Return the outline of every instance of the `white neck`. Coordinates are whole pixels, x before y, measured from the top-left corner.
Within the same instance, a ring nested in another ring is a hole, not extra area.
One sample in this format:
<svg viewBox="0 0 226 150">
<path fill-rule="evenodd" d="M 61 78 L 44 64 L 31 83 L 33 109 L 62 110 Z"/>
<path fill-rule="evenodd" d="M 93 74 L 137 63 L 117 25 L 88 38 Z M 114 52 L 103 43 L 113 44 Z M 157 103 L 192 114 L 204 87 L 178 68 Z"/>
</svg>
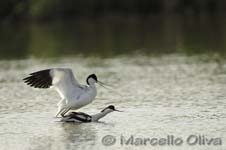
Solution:
<svg viewBox="0 0 226 150">
<path fill-rule="evenodd" d="M 101 112 L 94 115 L 92 115 L 92 121 L 97 121 L 105 116 L 109 113 L 111 112 L 108 111 L 103 111 L 105 112 Z"/>
<path fill-rule="evenodd" d="M 96 87 L 95 83 L 90 83 L 92 84 L 87 85 L 92 88 L 96 88 Z"/>
</svg>

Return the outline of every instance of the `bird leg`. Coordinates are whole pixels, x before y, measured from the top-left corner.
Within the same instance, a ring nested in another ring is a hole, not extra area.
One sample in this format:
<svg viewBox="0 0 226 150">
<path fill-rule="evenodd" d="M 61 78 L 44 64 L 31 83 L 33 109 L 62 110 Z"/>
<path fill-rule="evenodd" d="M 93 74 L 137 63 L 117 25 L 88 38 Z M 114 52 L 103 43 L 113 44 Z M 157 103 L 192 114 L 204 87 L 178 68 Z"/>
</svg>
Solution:
<svg viewBox="0 0 226 150">
<path fill-rule="evenodd" d="M 60 113 L 62 117 L 64 116 L 62 114 L 65 112 L 65 108 L 59 108 L 57 114 L 56 112 L 56 116 L 57 118 Z"/>
<path fill-rule="evenodd" d="M 62 113 L 60 113 L 63 118 L 64 116 L 70 109 L 71 108 L 69 108 L 65 109 Z"/>
</svg>

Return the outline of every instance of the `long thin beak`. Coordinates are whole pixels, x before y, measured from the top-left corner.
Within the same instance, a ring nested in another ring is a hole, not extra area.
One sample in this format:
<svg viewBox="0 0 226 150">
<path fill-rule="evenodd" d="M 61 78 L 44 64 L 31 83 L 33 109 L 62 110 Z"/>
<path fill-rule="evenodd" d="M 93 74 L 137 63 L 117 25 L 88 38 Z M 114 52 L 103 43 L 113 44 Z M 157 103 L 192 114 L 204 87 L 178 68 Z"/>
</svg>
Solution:
<svg viewBox="0 0 226 150">
<path fill-rule="evenodd" d="M 123 111 L 115 109 L 114 111 L 123 112 Z"/>
<path fill-rule="evenodd" d="M 111 90 L 113 89 L 109 88 L 111 86 L 104 83 L 100 81 L 97 81 L 98 84 L 106 89 Z M 108 87 L 106 86 L 110 86 Z"/>
<path fill-rule="evenodd" d="M 111 87 L 111 85 L 109 85 L 100 81 L 97 81 L 97 83 L 107 86 Z"/>
</svg>

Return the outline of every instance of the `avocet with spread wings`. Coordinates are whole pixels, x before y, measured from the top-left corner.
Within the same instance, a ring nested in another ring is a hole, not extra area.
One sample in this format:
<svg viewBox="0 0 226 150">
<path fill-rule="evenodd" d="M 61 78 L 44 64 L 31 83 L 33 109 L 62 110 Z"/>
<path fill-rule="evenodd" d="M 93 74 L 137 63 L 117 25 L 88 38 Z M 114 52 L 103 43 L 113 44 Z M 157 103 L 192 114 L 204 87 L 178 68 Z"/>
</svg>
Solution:
<svg viewBox="0 0 226 150">
<path fill-rule="evenodd" d="M 83 85 L 79 84 L 79 83 L 74 76 L 72 70 L 67 68 L 52 68 L 54 69 L 49 69 L 43 70 L 29 74 L 29 76 L 23 79 L 27 85 L 30 85 L 31 87 L 38 88 L 48 88 L 52 87 L 56 89 L 57 93 L 58 92 L 62 99 L 61 100 L 57 105 L 58 106 L 58 110 L 56 114 L 56 118 L 59 115 L 63 116 L 70 110 L 75 110 L 80 108 L 90 103 L 95 99 L 97 92 L 96 88 L 95 83 L 99 83 L 99 85 L 103 86 L 102 82 L 98 81 L 97 76 L 94 74 L 89 75 L 86 80 L 87 84 L 88 85 Z"/>
</svg>

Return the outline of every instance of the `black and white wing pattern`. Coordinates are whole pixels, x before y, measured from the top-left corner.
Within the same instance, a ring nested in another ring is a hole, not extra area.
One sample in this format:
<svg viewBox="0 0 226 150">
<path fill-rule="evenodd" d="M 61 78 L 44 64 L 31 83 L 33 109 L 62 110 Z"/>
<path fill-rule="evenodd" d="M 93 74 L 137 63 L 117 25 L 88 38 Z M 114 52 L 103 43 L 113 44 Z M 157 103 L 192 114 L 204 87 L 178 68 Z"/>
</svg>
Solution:
<svg viewBox="0 0 226 150">
<path fill-rule="evenodd" d="M 31 87 L 38 88 L 48 88 L 52 86 L 55 88 L 62 98 L 65 98 L 69 100 L 72 98 L 77 96 L 83 92 L 86 87 L 78 83 L 78 82 L 75 78 L 73 73 L 71 69 L 65 68 L 52 68 L 54 69 L 49 69 L 43 70 L 29 74 L 31 75 L 23 79 L 27 85 L 30 85 Z"/>
<path fill-rule="evenodd" d="M 30 87 L 39 88 L 50 88 L 48 87 L 52 86 L 52 80 L 53 80 L 50 74 L 50 69 L 45 69 L 47 70 L 44 70 L 36 72 L 29 74 L 30 76 L 27 77 L 23 79 L 26 84 L 32 86 Z"/>
<path fill-rule="evenodd" d="M 64 122 L 81 122 L 85 123 L 86 122 L 90 122 L 92 121 L 92 117 L 89 115 L 85 113 L 81 112 L 72 112 L 62 118 L 61 121 Z"/>
</svg>

